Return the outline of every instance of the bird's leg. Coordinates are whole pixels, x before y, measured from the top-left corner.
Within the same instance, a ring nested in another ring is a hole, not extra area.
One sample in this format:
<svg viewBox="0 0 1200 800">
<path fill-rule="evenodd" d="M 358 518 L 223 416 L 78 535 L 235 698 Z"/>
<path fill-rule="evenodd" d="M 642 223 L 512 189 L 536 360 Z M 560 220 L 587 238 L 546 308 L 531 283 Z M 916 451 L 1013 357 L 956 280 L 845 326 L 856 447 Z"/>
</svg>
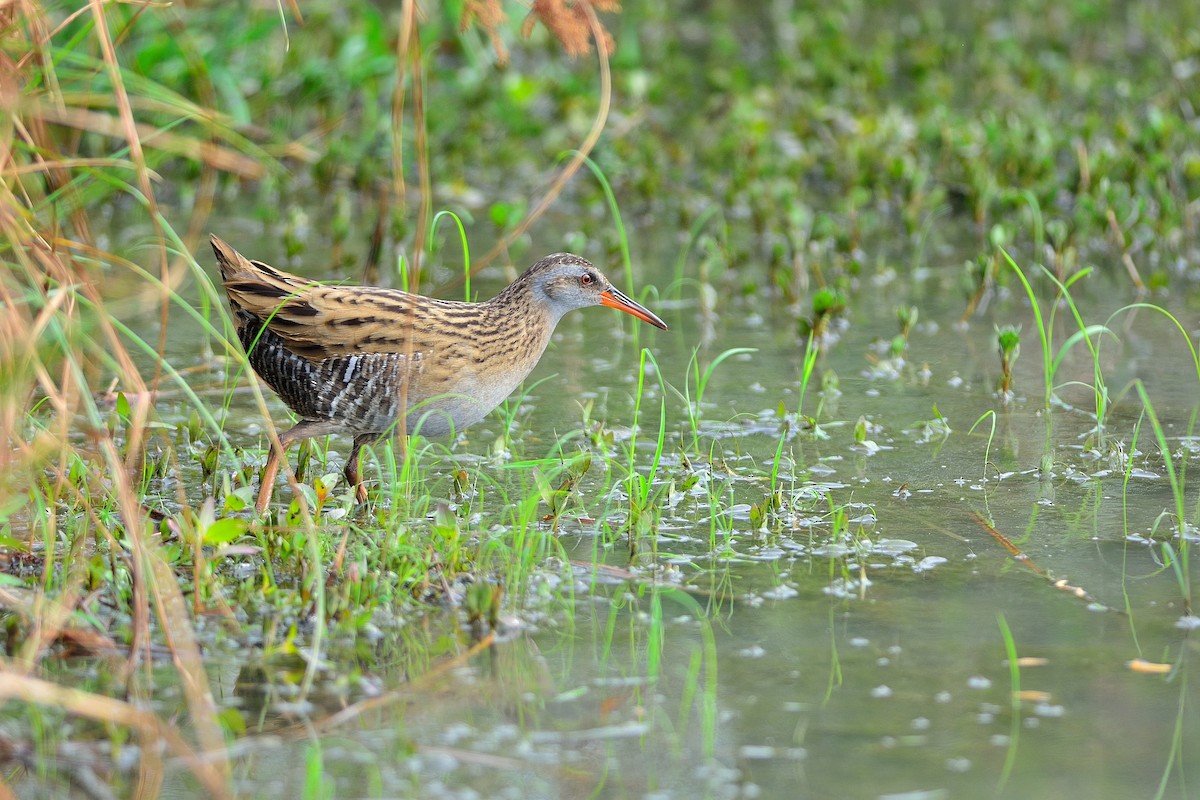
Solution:
<svg viewBox="0 0 1200 800">
<path fill-rule="evenodd" d="M 321 433 L 326 424 L 320 421 L 308 420 L 302 420 L 279 436 L 280 450 L 272 447 L 263 471 L 260 492 L 256 506 L 259 515 L 264 514 L 270 502 L 275 480 L 281 461 L 286 461 L 286 451 L 293 442 L 311 437 Z"/>
<path fill-rule="evenodd" d="M 359 473 L 360 451 L 362 447 L 375 441 L 377 437 L 372 434 L 361 434 L 355 437 L 351 451 L 344 470 L 344 474 L 349 485 L 356 488 L 356 496 L 357 502 L 362 503 L 367 500 L 367 489 L 361 482 Z"/>
</svg>

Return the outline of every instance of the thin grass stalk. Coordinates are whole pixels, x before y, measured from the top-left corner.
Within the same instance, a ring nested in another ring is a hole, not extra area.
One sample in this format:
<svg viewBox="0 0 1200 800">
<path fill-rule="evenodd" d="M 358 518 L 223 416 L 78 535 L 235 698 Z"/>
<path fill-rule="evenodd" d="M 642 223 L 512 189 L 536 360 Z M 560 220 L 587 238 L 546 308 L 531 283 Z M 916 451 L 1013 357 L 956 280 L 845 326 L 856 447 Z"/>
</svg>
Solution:
<svg viewBox="0 0 1200 800">
<path fill-rule="evenodd" d="M 627 231 L 614 193 L 606 175 L 597 163 L 585 154 L 583 158 L 585 164 L 593 174 L 603 191 L 618 237 L 618 244 L 621 254 L 627 292 L 634 296 L 634 287 L 632 266 Z M 577 151 L 570 151 L 570 155 L 578 155 Z M 635 335 L 639 328 L 635 325 L 634 329 Z"/>
<path fill-rule="evenodd" d="M 987 418 L 990 423 L 990 427 L 985 448 L 982 477 L 986 478 L 988 465 L 990 462 L 990 451 L 993 445 L 996 432 L 997 420 L 996 410 L 992 409 L 987 411 L 978 418 L 967 431 L 968 435 L 973 434 L 976 428 Z"/>
<path fill-rule="evenodd" d="M 1109 395 L 1099 356 L 1099 342 L 1105 333 L 1118 338 L 1106 325 L 1086 325 L 1070 291 L 1070 287 L 1077 281 L 1090 274 L 1091 270 L 1086 269 L 1076 273 L 1063 283 L 1052 272 L 1043 266 L 1042 271 L 1057 287 L 1062 298 L 1066 301 L 1079 329 L 1065 341 L 1053 360 L 1052 371 L 1056 375 L 1066 355 L 1077 342 L 1083 341 L 1089 350 L 1093 367 L 1093 384 L 1089 387 L 1092 391 L 1096 410 L 1097 430 L 1098 441 L 1102 444 L 1105 440 L 1105 429 Z M 1096 343 L 1091 339 L 1096 336 Z"/>
<path fill-rule="evenodd" d="M 1143 654 L 1138 635 L 1133 606 L 1129 585 L 1129 551 L 1132 545 L 1130 534 L 1129 507 L 1129 485 L 1131 481 L 1143 423 L 1147 417 L 1144 408 L 1136 420 L 1133 428 L 1122 477 L 1121 503 L 1122 515 L 1122 530 L 1124 534 L 1122 540 L 1121 588 L 1125 614 L 1128 621 L 1131 638 L 1135 649 L 1140 658 Z"/>
<path fill-rule="evenodd" d="M 808 387 L 815 369 L 816 363 L 819 353 L 814 331 L 810 330 L 807 339 L 805 352 L 802 364 L 801 377 L 796 412 L 798 419 L 803 419 L 803 409 Z"/>
<path fill-rule="evenodd" d="M 721 207 L 717 204 L 709 207 L 698 216 L 690 228 L 683 248 L 676 259 L 674 277 L 671 287 L 679 292 L 686 280 L 684 276 L 684 268 L 690 255 L 709 220 L 719 217 L 721 225 L 719 235 L 722 240 L 728 240 L 728 222 Z"/>
<path fill-rule="evenodd" d="M 1015 767 L 1021 726 L 1020 721 L 1020 668 L 1015 640 L 1003 614 L 998 612 L 997 621 L 1005 649 L 1010 675 L 1010 724 L 1009 739 L 1005 755 L 1005 760 L 996 787 L 996 794 L 1002 793 Z"/>
<path fill-rule="evenodd" d="M 831 598 L 828 607 L 828 620 L 827 629 L 829 633 L 830 659 L 829 671 L 821 703 L 822 708 L 827 707 L 832 700 L 835 690 L 843 684 L 844 680 L 838 647 L 839 623 L 838 603 Z M 831 559 L 830 564 L 830 575 L 832 580 L 833 564 Z"/>
<path fill-rule="evenodd" d="M 1189 331 L 1179 319 L 1159 305 L 1139 302 L 1124 306 L 1113 312 L 1105 323 L 1105 327 L 1109 327 L 1113 319 L 1119 315 L 1138 309 L 1146 309 L 1162 315 L 1173 324 L 1182 337 L 1190 355 L 1193 367 L 1196 373 L 1198 388 L 1200 390 L 1200 355 Z"/>
<path fill-rule="evenodd" d="M 1178 771 L 1181 794 L 1186 793 L 1186 777 L 1185 764 L 1191 760 L 1184 757 L 1185 722 L 1189 714 L 1194 714 L 1188 703 L 1189 683 L 1186 673 L 1188 663 L 1186 659 L 1181 659 L 1180 673 L 1177 677 L 1178 691 L 1178 701 L 1172 730 L 1171 745 L 1167 753 L 1159 783 L 1153 796 L 1155 800 L 1161 800 L 1165 797 L 1172 773 Z"/>
<path fill-rule="evenodd" d="M 436 213 L 432 219 L 429 239 L 431 243 L 435 241 L 435 234 L 439 221 L 445 218 L 451 219 L 456 227 L 459 237 L 463 260 L 464 301 L 469 302 L 473 300 L 471 296 L 471 276 L 469 246 L 465 228 L 461 219 L 455 212 L 443 210 Z"/>
<path fill-rule="evenodd" d="M 213 210 L 219 172 L 209 160 L 202 159 L 198 162 L 200 170 L 186 232 L 182 238 L 187 246 L 182 253 L 178 253 L 170 268 L 172 276 L 185 270 L 180 268 L 187 265 L 187 254 L 195 251 L 201 244 L 204 232 Z M 173 33 L 174 40 L 189 67 L 190 75 L 197 97 L 197 104 L 202 108 L 213 109 L 218 106 L 217 93 L 203 55 L 198 50 L 194 37 L 189 34 L 188 26 L 176 18 L 167 23 Z M 287 29 L 284 23 L 283 32 L 287 37 Z M 165 281 L 165 285 L 174 285 L 172 281 Z"/>
<path fill-rule="evenodd" d="M 1048 476 L 1053 466 L 1053 416 L 1050 412 L 1054 395 L 1053 318 L 1056 304 L 1052 304 L 1050 321 L 1044 320 L 1037 296 L 1027 277 L 1005 249 L 1001 247 L 1000 251 L 1009 266 L 1013 269 L 1022 285 L 1030 303 L 1040 341 L 1043 373 L 1043 396 L 1044 418 L 1043 450 L 1040 462 L 1040 470 L 1044 476 Z"/>
<path fill-rule="evenodd" d="M 1163 549 L 1164 555 L 1175 571 L 1184 604 L 1186 614 L 1192 614 L 1192 605 L 1191 578 L 1189 564 L 1189 545 L 1187 533 L 1187 520 L 1185 514 L 1185 488 L 1180 477 L 1177 473 L 1165 432 L 1159 420 L 1143 383 L 1137 379 L 1135 386 L 1161 453 L 1175 505 L 1176 526 L 1179 538 L 1179 547 L 1177 558 L 1173 557 L 1169 542 L 1164 542 Z"/>
</svg>

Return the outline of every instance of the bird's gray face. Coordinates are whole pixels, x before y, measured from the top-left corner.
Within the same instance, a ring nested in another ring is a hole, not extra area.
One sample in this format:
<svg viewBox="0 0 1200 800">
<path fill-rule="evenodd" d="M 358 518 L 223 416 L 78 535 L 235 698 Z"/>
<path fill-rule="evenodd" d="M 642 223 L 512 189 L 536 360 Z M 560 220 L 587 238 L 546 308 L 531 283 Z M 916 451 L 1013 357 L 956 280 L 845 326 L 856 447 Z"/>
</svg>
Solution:
<svg viewBox="0 0 1200 800">
<path fill-rule="evenodd" d="M 611 288 L 610 283 L 604 275 L 586 260 L 572 256 L 561 259 L 550 265 L 537 281 L 540 292 L 551 305 L 565 311 L 601 304 L 603 293 Z"/>
<path fill-rule="evenodd" d="M 555 254 L 544 259 L 532 268 L 535 273 L 535 293 L 541 295 L 554 314 L 560 317 L 568 311 L 595 305 L 603 305 L 621 310 L 664 330 L 668 327 L 661 319 L 614 287 L 607 278 L 589 262 L 582 258 L 569 254 Z"/>
</svg>

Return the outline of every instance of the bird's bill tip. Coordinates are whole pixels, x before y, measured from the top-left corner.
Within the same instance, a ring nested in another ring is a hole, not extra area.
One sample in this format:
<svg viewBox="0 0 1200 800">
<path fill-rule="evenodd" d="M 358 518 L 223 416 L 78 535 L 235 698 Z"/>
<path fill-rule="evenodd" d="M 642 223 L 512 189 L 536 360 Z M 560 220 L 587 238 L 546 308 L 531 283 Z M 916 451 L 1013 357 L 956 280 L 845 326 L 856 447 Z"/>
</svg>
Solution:
<svg viewBox="0 0 1200 800">
<path fill-rule="evenodd" d="M 663 330 L 667 330 L 668 326 L 656 315 L 615 288 L 611 288 L 600 294 L 600 304 L 623 311 L 639 319 Z"/>
</svg>

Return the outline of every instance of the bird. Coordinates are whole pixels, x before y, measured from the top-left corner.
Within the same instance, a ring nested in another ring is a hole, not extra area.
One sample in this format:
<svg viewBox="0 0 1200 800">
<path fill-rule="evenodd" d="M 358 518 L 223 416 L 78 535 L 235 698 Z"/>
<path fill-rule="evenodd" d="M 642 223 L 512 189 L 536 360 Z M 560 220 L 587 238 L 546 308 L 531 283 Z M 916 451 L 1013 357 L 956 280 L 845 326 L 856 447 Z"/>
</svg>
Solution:
<svg viewBox="0 0 1200 800">
<path fill-rule="evenodd" d="M 390 288 L 319 283 L 249 259 L 214 234 L 210 239 L 230 305 L 237 337 L 254 371 L 300 419 L 279 437 L 280 449 L 270 449 L 256 507 L 261 515 L 268 508 L 277 472 L 290 444 L 311 437 L 350 433 L 354 441 L 343 472 L 359 503 L 368 498 L 359 473 L 360 449 L 399 430 L 402 413 L 404 433 L 439 436 L 459 431 L 483 419 L 521 384 L 538 363 L 559 320 L 569 311 L 597 305 L 618 309 L 665 331 L 669 328 L 658 316 L 619 290 L 587 259 L 568 253 L 555 253 L 540 259 L 494 298 L 481 302 L 441 300 Z"/>
</svg>

